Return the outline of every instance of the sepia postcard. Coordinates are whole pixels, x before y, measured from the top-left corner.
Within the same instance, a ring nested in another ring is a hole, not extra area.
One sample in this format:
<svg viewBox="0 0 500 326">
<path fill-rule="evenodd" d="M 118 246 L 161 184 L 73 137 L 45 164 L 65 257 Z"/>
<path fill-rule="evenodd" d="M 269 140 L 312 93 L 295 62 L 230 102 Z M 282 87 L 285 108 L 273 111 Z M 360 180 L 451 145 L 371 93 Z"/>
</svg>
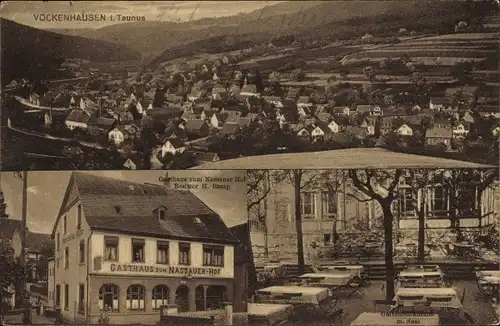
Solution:
<svg viewBox="0 0 500 326">
<path fill-rule="evenodd" d="M 1 4 L 2 170 L 61 170 L 184 169 L 209 164 L 210 168 L 254 168 L 261 156 L 273 155 L 265 168 L 284 168 L 281 164 L 291 160 L 304 169 L 320 151 L 322 160 L 310 168 L 334 168 L 332 161 L 349 160 L 344 167 L 394 167 L 400 160 L 436 167 L 443 163 L 471 162 L 481 164 L 498 165 L 500 128 L 499 83 L 499 0 L 461 1 L 408 0 L 402 1 L 86 1 L 57 2 L 7 1 Z"/>
<path fill-rule="evenodd" d="M 500 325 L 500 42 L 500 0 L 347 0 L 343 1 L 4 1 L 0 3 L 0 325 L 170 325 L 259 326 Z"/>
</svg>

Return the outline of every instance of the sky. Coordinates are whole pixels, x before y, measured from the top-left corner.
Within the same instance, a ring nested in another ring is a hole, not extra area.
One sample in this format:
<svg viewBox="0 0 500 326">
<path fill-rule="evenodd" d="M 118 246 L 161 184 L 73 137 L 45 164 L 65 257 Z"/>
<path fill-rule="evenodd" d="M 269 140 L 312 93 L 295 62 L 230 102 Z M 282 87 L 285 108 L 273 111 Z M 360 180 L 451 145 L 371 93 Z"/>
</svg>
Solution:
<svg viewBox="0 0 500 326">
<path fill-rule="evenodd" d="M 186 21 L 204 18 L 236 15 L 240 13 L 248 13 L 267 6 L 279 3 L 284 1 L 238 1 L 236 6 L 235 2 L 221 1 L 49 1 L 45 2 L 39 1 L 1 1 L 0 6 L 0 17 L 12 20 L 22 24 L 44 29 L 55 28 L 71 29 L 76 28 L 96 28 L 116 24 L 117 20 L 113 21 L 108 17 L 119 15 L 145 16 L 145 21 L 151 22 L 158 21 Z M 75 21 L 61 21 L 53 22 L 41 21 L 40 14 L 79 14 L 83 13 L 90 14 L 102 14 L 107 16 L 106 21 L 92 23 Z"/>
<path fill-rule="evenodd" d="M 71 171 L 29 171 L 28 176 L 27 225 L 31 232 L 51 233 L 71 175 Z M 193 190 L 192 192 L 213 210 L 221 216 L 227 226 L 231 227 L 246 222 L 247 218 L 246 187 L 246 182 L 231 183 L 231 190 L 214 189 L 206 190 Z M 8 212 L 10 218 L 21 220 L 22 208 L 22 181 L 12 172 L 1 172 L 0 177 L 0 185 L 3 190 Z M 94 171 L 88 172 L 78 171 L 84 173 L 89 173 L 124 180 L 143 183 L 162 183 L 158 180 L 165 175 L 165 171 L 152 171 Z M 168 171 L 169 177 L 201 177 L 205 176 L 218 177 L 245 177 L 246 170 L 181 170 L 179 171 Z"/>
</svg>

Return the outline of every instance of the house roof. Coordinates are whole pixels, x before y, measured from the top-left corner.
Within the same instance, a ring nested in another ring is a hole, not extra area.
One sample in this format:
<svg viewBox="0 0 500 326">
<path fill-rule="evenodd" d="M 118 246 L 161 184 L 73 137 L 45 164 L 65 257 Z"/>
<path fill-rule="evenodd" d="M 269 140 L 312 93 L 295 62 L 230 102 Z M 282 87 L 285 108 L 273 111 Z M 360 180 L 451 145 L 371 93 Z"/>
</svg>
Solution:
<svg viewBox="0 0 500 326">
<path fill-rule="evenodd" d="M 236 119 L 236 125 L 237 123 L 240 127 L 245 126 L 249 126 L 251 124 L 252 120 L 250 117 L 238 117 L 237 121 Z"/>
<path fill-rule="evenodd" d="M 240 93 L 257 93 L 257 89 L 256 85 L 250 84 L 246 85 L 244 85 L 241 89 Z"/>
<path fill-rule="evenodd" d="M 263 96 L 263 98 L 265 101 L 272 102 L 278 102 L 282 100 L 281 97 L 277 96 Z"/>
<path fill-rule="evenodd" d="M 217 119 L 219 122 L 223 122 L 227 121 L 227 120 L 229 116 L 230 115 L 226 112 L 227 113 L 215 113 L 215 115 Z"/>
<path fill-rule="evenodd" d="M 18 230 L 18 231 L 22 230 L 23 224 L 21 220 L 16 220 L 14 219 L 1 217 L 0 220 L 0 239 L 12 239 L 13 236 L 15 231 Z"/>
<path fill-rule="evenodd" d="M 336 124 L 340 126 L 347 126 L 351 124 L 351 123 L 348 117 L 336 116 L 335 118 L 334 116 L 332 120 L 335 121 Z"/>
<path fill-rule="evenodd" d="M 99 117 L 100 118 L 94 118 L 90 120 L 89 119 L 89 124 L 96 125 L 96 126 L 111 127 L 116 121 L 115 119 Z"/>
<path fill-rule="evenodd" d="M 144 184 L 116 179 L 78 172 L 73 172 L 66 191 L 65 200 L 74 185 L 76 188 L 82 203 L 85 218 L 91 229 L 103 230 L 133 234 L 139 234 L 170 238 L 182 238 L 231 243 L 238 243 L 237 239 L 232 235 L 220 217 L 196 196 L 188 191 L 171 190 L 159 185 Z M 160 206 L 165 206 L 167 210 L 167 221 L 161 221 L 152 212 Z M 116 210 L 116 206 L 120 206 L 120 214 Z"/>
<path fill-rule="evenodd" d="M 385 116 L 404 116 L 407 114 L 406 109 L 407 108 L 401 107 L 388 107 L 384 109 L 383 114 Z"/>
<path fill-rule="evenodd" d="M 28 232 L 26 236 L 26 251 L 33 253 L 41 253 L 45 252 L 53 247 L 53 242 L 50 234 L 36 233 L 32 232 Z"/>
<path fill-rule="evenodd" d="M 426 132 L 426 138 L 452 138 L 452 130 L 444 128 L 436 127 L 434 128 L 428 129 Z"/>
<path fill-rule="evenodd" d="M 325 122 L 329 122 L 331 120 L 332 116 L 330 113 L 322 112 L 317 114 L 317 118 L 321 121 Z"/>
<path fill-rule="evenodd" d="M 356 135 L 360 135 L 367 134 L 368 132 L 366 128 L 355 126 L 347 126 L 346 129 L 346 133 Z"/>
<path fill-rule="evenodd" d="M 311 103 L 310 102 L 309 96 L 300 96 L 297 101 L 298 105 L 299 104 Z"/>
<path fill-rule="evenodd" d="M 450 104 L 450 100 L 448 98 L 444 97 L 431 97 L 430 100 L 433 103 L 431 104 L 444 105 Z"/>
<path fill-rule="evenodd" d="M 344 108 L 345 110 L 346 106 L 337 106 L 333 108 L 332 112 L 334 113 L 343 114 L 344 112 Z"/>
<path fill-rule="evenodd" d="M 193 120 L 189 120 L 186 122 L 185 129 L 189 131 L 196 131 L 200 130 L 203 126 L 204 125 L 206 125 L 206 123 L 204 120 L 200 119 L 191 119 Z"/>
<path fill-rule="evenodd" d="M 367 113 L 371 112 L 371 105 L 357 105 L 356 110 L 359 113 Z"/>
<path fill-rule="evenodd" d="M 223 135 L 234 134 L 239 131 L 240 127 L 237 123 L 236 123 L 229 122 L 224 124 L 221 130 L 221 134 Z"/>
<path fill-rule="evenodd" d="M 154 108 L 147 111 L 147 115 L 151 117 L 158 116 L 180 116 L 182 111 L 181 108 L 173 106 L 168 106 L 170 107 L 160 108 Z"/>
<path fill-rule="evenodd" d="M 185 144 L 183 140 L 179 138 L 167 138 L 165 141 L 165 143 L 168 142 L 175 148 L 179 148 L 185 146 Z"/>
<path fill-rule="evenodd" d="M 70 112 L 66 119 L 68 121 L 76 122 L 85 123 L 89 122 L 90 118 L 90 115 L 86 112 L 80 109 L 75 109 Z"/>
<path fill-rule="evenodd" d="M 192 152 L 197 162 L 214 162 L 218 160 L 218 155 L 217 153 L 209 152 Z"/>
</svg>

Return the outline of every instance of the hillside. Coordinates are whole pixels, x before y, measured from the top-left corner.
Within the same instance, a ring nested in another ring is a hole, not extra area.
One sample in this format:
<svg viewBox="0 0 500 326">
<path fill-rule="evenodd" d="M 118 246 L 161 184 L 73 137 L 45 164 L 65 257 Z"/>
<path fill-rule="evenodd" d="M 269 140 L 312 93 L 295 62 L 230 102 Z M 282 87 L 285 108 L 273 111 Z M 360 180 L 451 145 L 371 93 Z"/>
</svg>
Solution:
<svg viewBox="0 0 500 326">
<path fill-rule="evenodd" d="M 2 86 L 16 77 L 35 79 L 44 79 L 49 78 L 65 59 L 75 58 L 99 62 L 137 60 L 141 58 L 139 52 L 130 49 L 122 45 L 77 36 L 63 35 L 22 25 L 6 19 L 0 19 L 1 36 Z"/>
<path fill-rule="evenodd" d="M 359 37 L 367 33 L 385 35 L 389 32 L 396 33 L 401 27 L 422 32 L 450 31 L 456 22 L 463 19 L 467 19 L 468 8 L 465 2 L 445 2 L 427 1 L 423 3 L 417 1 L 393 2 L 389 1 L 379 2 L 368 2 L 363 6 L 355 6 L 351 0 L 342 2 L 322 2 L 298 12 L 284 14 L 248 21 L 244 24 L 229 27 L 228 22 L 233 21 L 240 16 L 247 17 L 254 14 L 236 16 L 218 19 L 225 23 L 208 27 L 202 32 L 198 31 L 198 37 L 204 34 L 203 38 L 176 46 L 171 43 L 156 59 L 151 62 L 153 65 L 176 58 L 192 55 L 196 53 L 217 53 L 238 50 L 258 44 L 264 43 L 274 38 L 293 35 L 293 39 L 307 43 L 311 41 L 329 41 Z M 197 34 L 191 29 L 191 35 Z"/>
<path fill-rule="evenodd" d="M 207 18 L 193 21 L 177 23 L 171 22 L 152 22 L 128 23 L 109 26 L 98 29 L 91 33 L 87 30 L 78 31 L 74 30 L 67 33 L 80 33 L 85 36 L 127 45 L 144 54 L 158 54 L 167 49 L 188 43 L 224 35 L 235 35 L 251 33 L 279 36 L 306 31 L 312 31 L 316 28 L 356 18 L 365 18 L 397 15 L 414 22 L 418 22 L 423 15 L 431 15 L 435 12 L 435 17 L 461 14 L 465 13 L 465 2 L 417 1 L 363 1 L 361 5 L 359 1 L 290 1 L 267 7 L 249 13 L 226 17 L 214 18 Z M 391 21 L 383 21 L 386 27 L 390 25 Z M 327 34 L 335 32 L 330 30 Z M 358 26 L 348 26 L 354 28 Z"/>
</svg>

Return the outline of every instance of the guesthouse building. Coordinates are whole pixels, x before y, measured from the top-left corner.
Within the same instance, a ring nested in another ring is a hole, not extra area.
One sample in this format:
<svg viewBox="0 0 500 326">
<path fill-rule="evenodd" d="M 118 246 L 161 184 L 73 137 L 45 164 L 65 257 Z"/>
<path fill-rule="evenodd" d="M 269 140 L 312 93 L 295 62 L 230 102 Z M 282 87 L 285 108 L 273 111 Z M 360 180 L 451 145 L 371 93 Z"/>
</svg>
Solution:
<svg viewBox="0 0 500 326">
<path fill-rule="evenodd" d="M 235 309 L 245 305 L 233 300 L 243 300 L 243 296 L 234 296 L 235 280 L 235 248 L 240 244 L 216 213 L 189 191 L 170 190 L 161 185 L 142 184 L 76 172 L 71 177 L 52 232 L 55 243 L 54 262 L 49 266 L 52 270 L 50 284 L 51 301 L 56 308 L 60 308 L 63 321 L 96 324 L 105 311 L 111 324 L 153 324 L 159 322 L 161 306 L 175 304 L 180 312 L 201 311 L 221 308 L 223 303 L 233 302 Z"/>
</svg>

